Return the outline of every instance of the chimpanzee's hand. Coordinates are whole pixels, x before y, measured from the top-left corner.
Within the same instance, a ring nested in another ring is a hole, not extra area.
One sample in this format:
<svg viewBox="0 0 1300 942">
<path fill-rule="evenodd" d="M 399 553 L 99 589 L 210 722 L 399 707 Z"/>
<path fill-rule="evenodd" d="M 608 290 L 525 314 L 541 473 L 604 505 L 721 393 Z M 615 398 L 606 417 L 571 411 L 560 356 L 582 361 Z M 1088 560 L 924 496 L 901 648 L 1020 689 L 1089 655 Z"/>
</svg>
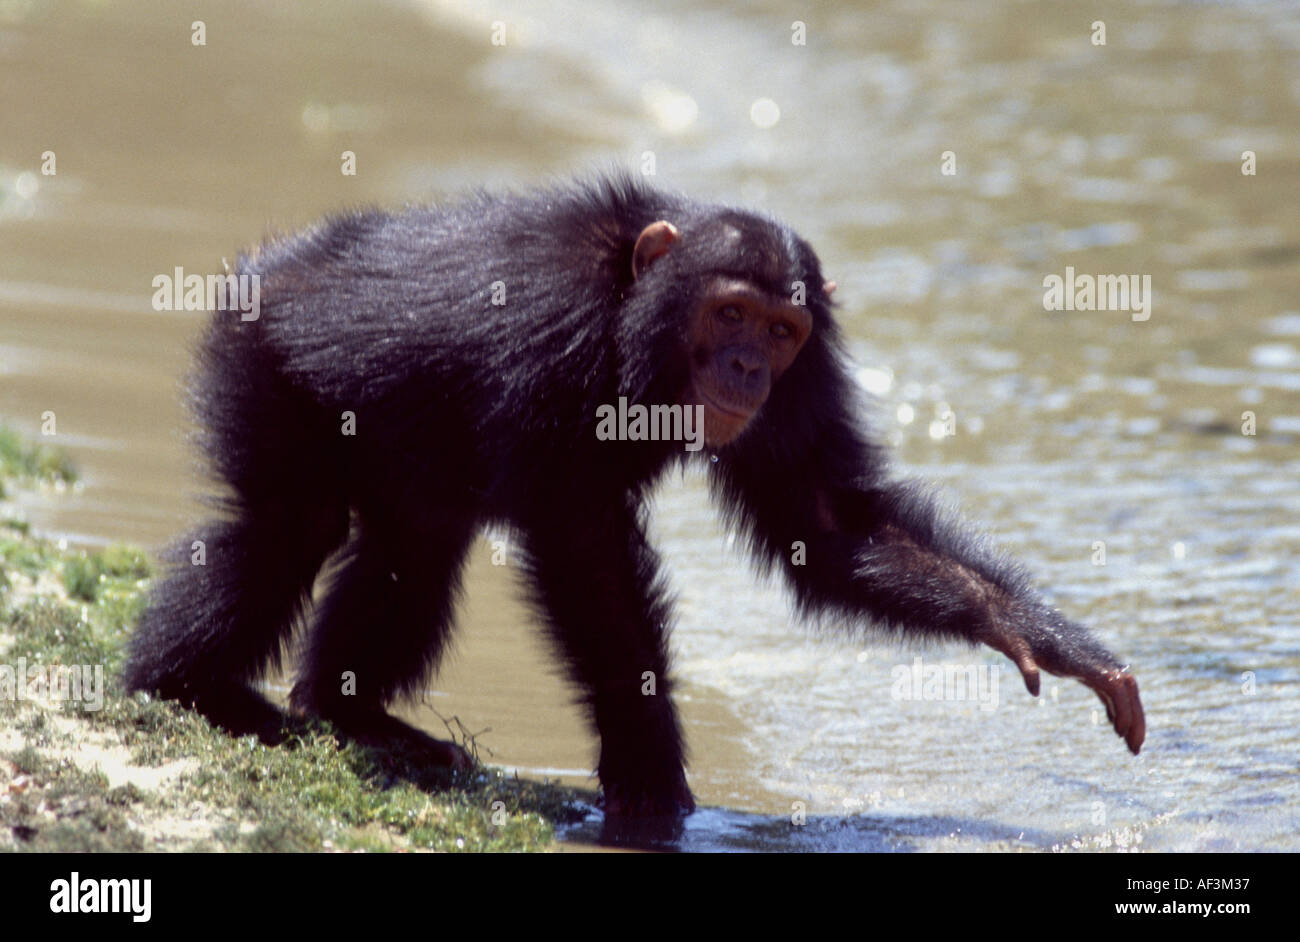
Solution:
<svg viewBox="0 0 1300 942">
<path fill-rule="evenodd" d="M 1040 619 L 1028 629 L 1017 629 L 1014 618 L 991 618 L 989 624 L 976 634 L 976 639 L 1004 654 L 1017 665 L 1032 696 L 1040 694 L 1039 668 L 1059 676 L 1076 678 L 1095 691 L 1105 705 L 1108 719 L 1134 755 L 1139 753 L 1147 731 L 1136 678 L 1080 626 L 1056 616 L 1046 625 Z"/>
</svg>

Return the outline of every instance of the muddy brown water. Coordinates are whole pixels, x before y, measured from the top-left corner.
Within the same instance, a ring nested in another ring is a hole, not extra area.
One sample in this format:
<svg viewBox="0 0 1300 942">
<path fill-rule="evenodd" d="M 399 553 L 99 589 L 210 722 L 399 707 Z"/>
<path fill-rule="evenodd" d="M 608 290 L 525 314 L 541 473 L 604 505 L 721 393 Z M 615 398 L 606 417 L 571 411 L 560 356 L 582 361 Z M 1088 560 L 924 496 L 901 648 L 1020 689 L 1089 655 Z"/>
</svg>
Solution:
<svg viewBox="0 0 1300 942">
<path fill-rule="evenodd" d="M 1036 701 L 993 654 L 927 648 L 797 625 L 779 585 L 756 581 L 710 508 L 699 476 L 669 479 L 657 493 L 653 526 L 680 601 L 674 643 L 700 813 L 690 819 L 683 847 L 726 849 L 1299 849 L 1300 513 L 1300 15 L 1292 4 L 1097 3 L 1084 15 L 1067 4 L 804 3 L 807 44 L 791 43 L 790 13 L 778 4 L 606 3 L 513 2 L 273 5 L 212 0 L 200 14 L 165 3 L 0 2 L 0 419 L 34 435 L 47 409 L 86 480 L 74 494 L 25 496 L 22 509 L 38 531 L 81 544 L 133 541 L 155 548 L 194 519 L 200 487 L 176 394 L 201 315 L 151 309 L 151 278 L 163 272 L 214 272 L 241 247 L 348 205 L 433 199 L 477 183 L 519 185 L 654 152 L 660 183 L 778 213 L 815 242 L 832 277 L 860 381 L 880 398 L 876 421 L 908 473 L 930 478 L 1037 573 L 1053 600 L 1130 658 L 1142 683 L 1151 734 L 1141 758 L 1129 757 L 1081 686 L 1049 680 Z M 522 604 L 511 567 L 492 567 L 485 539 L 471 562 L 455 653 L 412 715 L 431 730 L 458 716 L 501 765 L 590 785 L 594 743 Z M 1150 319 L 1119 311 L 1044 311 L 1043 279 L 1075 273 L 1150 275 Z M 965 665 L 997 685 L 982 701 L 894 697 L 919 655 L 923 666 Z M 356 153 L 357 175 L 340 174 L 342 151 Z M 195 17 L 204 16 L 206 46 L 191 44 Z M 492 45 L 493 20 L 505 23 L 506 45 Z M 42 175 L 43 152 L 54 151 L 56 175 Z"/>
</svg>

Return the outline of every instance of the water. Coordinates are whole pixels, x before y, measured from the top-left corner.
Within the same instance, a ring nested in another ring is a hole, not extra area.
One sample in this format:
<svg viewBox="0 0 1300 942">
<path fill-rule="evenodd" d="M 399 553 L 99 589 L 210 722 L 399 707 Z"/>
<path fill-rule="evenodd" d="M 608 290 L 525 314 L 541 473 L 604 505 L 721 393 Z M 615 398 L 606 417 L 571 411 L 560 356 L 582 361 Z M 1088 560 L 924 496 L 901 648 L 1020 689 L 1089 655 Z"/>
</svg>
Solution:
<svg viewBox="0 0 1300 942">
<path fill-rule="evenodd" d="M 908 474 L 933 479 L 1038 575 L 1050 598 L 1130 660 L 1141 683 L 1150 732 L 1141 758 L 1129 757 L 1082 686 L 1047 678 L 1037 701 L 994 653 L 884 643 L 856 631 L 796 625 L 779 585 L 756 582 L 714 517 L 698 476 L 664 483 L 652 522 L 680 599 L 674 643 L 700 813 L 688 820 L 684 848 L 844 849 L 1300 850 L 1300 562 L 1300 264 L 1299 14 L 1293 4 L 1100 3 L 1081 18 L 1065 4 L 806 3 L 807 45 L 792 45 L 789 10 L 776 4 L 572 5 L 521 1 L 257 10 L 233 2 L 208 4 L 209 45 L 196 49 L 167 5 L 4 4 L 0 22 L 0 416 L 32 433 L 48 408 L 87 480 L 76 495 L 23 501 L 38 530 L 75 541 L 160 543 L 198 512 L 176 390 L 199 319 L 150 310 L 150 278 L 175 267 L 211 272 L 242 246 L 348 204 L 430 198 L 474 183 L 522 183 L 653 152 L 660 183 L 767 209 L 789 220 L 820 249 L 864 388 L 879 395 L 873 418 Z M 434 730 L 455 713 L 508 768 L 590 784 L 593 744 L 529 621 L 510 571 L 487 564 L 486 542 L 472 562 L 457 654 L 414 716 Z M 1152 314 L 1043 310 L 1044 277 L 1076 273 L 1150 275 Z M 922 662 L 998 669 L 997 706 L 891 698 L 894 670 Z M 57 151 L 57 177 L 38 174 L 44 150 Z M 358 176 L 338 173 L 345 149 L 357 153 Z M 491 21 L 506 22 L 506 47 L 489 43 Z M 1090 43 L 1092 20 L 1108 25 L 1106 46 Z M 1241 174 L 1245 150 L 1256 152 L 1256 175 Z M 942 152 L 953 151 L 956 175 L 940 173 Z M 935 438 L 950 411 L 957 434 Z"/>
</svg>

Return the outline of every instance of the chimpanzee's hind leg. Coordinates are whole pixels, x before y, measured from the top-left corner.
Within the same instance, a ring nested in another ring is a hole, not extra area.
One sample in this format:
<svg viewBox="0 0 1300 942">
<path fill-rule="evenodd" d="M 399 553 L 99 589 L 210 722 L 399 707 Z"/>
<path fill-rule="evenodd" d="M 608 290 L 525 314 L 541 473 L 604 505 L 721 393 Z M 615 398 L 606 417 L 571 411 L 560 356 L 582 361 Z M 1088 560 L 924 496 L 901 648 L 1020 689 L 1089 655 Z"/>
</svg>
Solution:
<svg viewBox="0 0 1300 942">
<path fill-rule="evenodd" d="M 346 536 L 346 508 L 325 509 L 318 495 L 302 495 L 302 503 L 268 502 L 242 505 L 233 519 L 211 521 L 192 536 L 175 544 L 169 554 L 174 568 L 154 587 L 147 609 L 131 641 L 125 677 L 127 689 L 151 691 L 190 704 L 214 722 L 237 734 L 254 733 L 269 741 L 276 740 L 283 715 L 250 687 L 268 667 L 278 666 L 281 650 L 325 557 Z"/>
<path fill-rule="evenodd" d="M 274 740 L 283 716 L 249 686 L 270 666 L 278 665 L 281 649 L 326 557 L 347 538 L 348 512 L 337 420 L 279 375 L 260 322 L 244 322 L 218 311 L 212 318 L 198 349 L 198 368 L 190 386 L 189 401 L 213 475 L 230 493 L 220 504 L 227 518 L 210 520 L 196 533 L 174 545 L 168 554 L 173 567 L 153 588 L 150 601 L 131 643 L 125 675 L 127 689 L 153 691 L 190 704 L 235 733 L 255 732 Z M 274 295 L 267 295 L 264 314 L 270 316 Z"/>
<path fill-rule="evenodd" d="M 370 744 L 406 746 L 434 764 L 464 769 L 471 764 L 461 748 L 436 739 L 389 715 L 384 708 L 395 699 L 413 693 L 436 667 L 450 633 L 465 554 L 474 532 L 473 520 L 450 514 L 395 521 L 399 513 L 363 513 L 358 532 L 346 550 L 338 571 L 318 612 L 291 697 L 296 707 L 332 721 L 346 735 Z"/>
</svg>

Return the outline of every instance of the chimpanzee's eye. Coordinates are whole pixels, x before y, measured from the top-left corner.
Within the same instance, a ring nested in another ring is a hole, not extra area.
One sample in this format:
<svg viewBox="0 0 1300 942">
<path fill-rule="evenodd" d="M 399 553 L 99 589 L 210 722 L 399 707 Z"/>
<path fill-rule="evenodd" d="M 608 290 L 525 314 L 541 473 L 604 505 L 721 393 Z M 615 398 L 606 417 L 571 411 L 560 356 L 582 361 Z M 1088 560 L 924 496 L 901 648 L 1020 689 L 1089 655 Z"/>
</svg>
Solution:
<svg viewBox="0 0 1300 942">
<path fill-rule="evenodd" d="M 776 322 L 770 327 L 770 332 L 774 338 L 783 339 L 793 336 L 793 331 L 789 324 L 782 322 Z"/>
<path fill-rule="evenodd" d="M 739 307 L 733 304 L 728 304 L 718 309 L 718 316 L 724 320 L 732 322 L 739 322 L 743 320 L 743 316 Z"/>
</svg>

